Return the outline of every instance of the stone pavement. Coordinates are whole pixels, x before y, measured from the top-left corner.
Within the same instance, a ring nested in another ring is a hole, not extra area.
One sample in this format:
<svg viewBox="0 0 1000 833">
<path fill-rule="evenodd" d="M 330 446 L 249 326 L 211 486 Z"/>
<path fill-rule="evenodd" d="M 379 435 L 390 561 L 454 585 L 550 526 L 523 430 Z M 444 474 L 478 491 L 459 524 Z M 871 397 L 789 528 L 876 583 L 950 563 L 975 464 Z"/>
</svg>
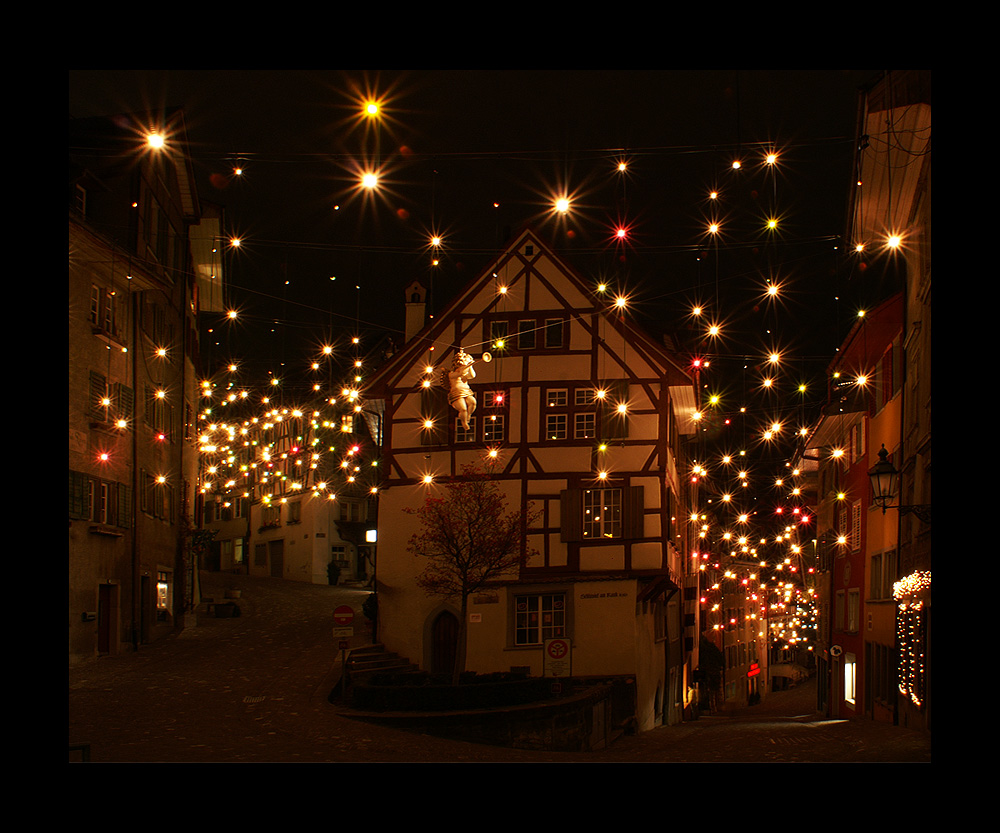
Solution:
<svg viewBox="0 0 1000 833">
<path fill-rule="evenodd" d="M 704 716 L 698 720 L 619 739 L 608 749 L 586 754 L 505 749 L 434 737 L 350 719 L 348 710 L 326 700 L 338 673 L 340 653 L 331 635 L 333 608 L 349 603 L 356 611 L 353 647 L 368 643 L 360 608 L 368 591 L 208 572 L 202 573 L 203 595 L 221 599 L 229 587 L 241 590 L 239 618 L 217 619 L 200 612 L 197 625 L 131 653 L 93 660 L 69 667 L 69 744 L 88 743 L 92 762 L 192 762 L 496 763 L 843 762 L 930 762 L 930 738 L 922 733 L 869 721 L 827 721 L 814 714 L 814 684 L 772 694 L 757 706 L 727 716 Z"/>
</svg>

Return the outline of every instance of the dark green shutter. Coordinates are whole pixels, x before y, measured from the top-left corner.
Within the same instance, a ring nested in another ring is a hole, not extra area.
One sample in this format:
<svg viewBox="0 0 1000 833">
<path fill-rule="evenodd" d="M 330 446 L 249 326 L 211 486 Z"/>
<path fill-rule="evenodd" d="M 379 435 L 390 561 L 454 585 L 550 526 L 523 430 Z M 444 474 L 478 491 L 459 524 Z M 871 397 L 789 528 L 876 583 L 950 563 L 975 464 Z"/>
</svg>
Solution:
<svg viewBox="0 0 1000 833">
<path fill-rule="evenodd" d="M 562 491 L 560 497 L 561 502 L 560 509 L 560 530 L 562 542 L 577 542 L 583 539 L 583 492 L 579 489 L 568 489 Z"/>
<path fill-rule="evenodd" d="M 89 515 L 89 477 L 84 474 L 70 470 L 69 475 L 69 517 L 75 519 L 87 519 Z"/>
<path fill-rule="evenodd" d="M 623 537 L 630 539 L 643 537 L 644 527 L 644 486 L 630 486 L 623 489 Z"/>
</svg>

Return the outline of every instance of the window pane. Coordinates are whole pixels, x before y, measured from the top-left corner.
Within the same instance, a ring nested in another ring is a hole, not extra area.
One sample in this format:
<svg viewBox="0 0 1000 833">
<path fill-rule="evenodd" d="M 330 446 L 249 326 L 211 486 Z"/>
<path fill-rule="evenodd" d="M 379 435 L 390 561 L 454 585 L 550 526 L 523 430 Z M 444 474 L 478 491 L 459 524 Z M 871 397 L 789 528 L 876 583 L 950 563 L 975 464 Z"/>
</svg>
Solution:
<svg viewBox="0 0 1000 833">
<path fill-rule="evenodd" d="M 503 414 L 487 416 L 484 420 L 484 442 L 499 442 L 505 440 L 505 419 Z"/>
<path fill-rule="evenodd" d="M 549 414 L 546 419 L 546 438 L 553 440 L 566 439 L 567 435 L 567 416 L 564 414 Z"/>
<path fill-rule="evenodd" d="M 617 538 L 622 536 L 622 489 L 610 489 L 598 490 L 584 491 L 583 510 L 584 514 L 583 523 L 583 532 L 584 538 Z"/>
<path fill-rule="evenodd" d="M 560 319 L 547 319 L 545 323 L 545 346 L 549 348 L 558 348 L 563 346 L 563 321 Z"/>
<path fill-rule="evenodd" d="M 534 320 L 524 320 L 518 322 L 518 349 L 533 349 L 535 346 L 535 335 L 536 325 Z"/>
<path fill-rule="evenodd" d="M 546 392 L 546 402 L 549 407 L 565 407 L 568 403 L 568 389 L 562 388 L 558 389 L 548 389 Z"/>
<path fill-rule="evenodd" d="M 592 438 L 596 436 L 596 413 L 579 413 L 575 415 L 575 438 Z"/>
<path fill-rule="evenodd" d="M 535 595 L 518 596 L 515 600 L 515 612 L 514 633 L 515 645 L 533 645 L 542 644 L 546 639 L 563 637 L 567 635 L 566 629 L 565 594 L 541 594 Z"/>
</svg>

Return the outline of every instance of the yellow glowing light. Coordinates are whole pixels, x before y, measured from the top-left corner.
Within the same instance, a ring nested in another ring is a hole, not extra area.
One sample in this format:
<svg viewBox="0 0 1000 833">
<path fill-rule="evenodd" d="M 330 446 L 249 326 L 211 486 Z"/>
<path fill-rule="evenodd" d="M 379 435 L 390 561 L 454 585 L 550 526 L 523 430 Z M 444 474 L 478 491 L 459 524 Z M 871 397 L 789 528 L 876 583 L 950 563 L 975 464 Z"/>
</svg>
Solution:
<svg viewBox="0 0 1000 833">
<path fill-rule="evenodd" d="M 709 233 L 713 234 L 717 234 L 719 231 L 719 224 L 715 223 L 711 223 L 708 227 Z"/>
<path fill-rule="evenodd" d="M 146 140 L 149 147 L 156 149 L 162 148 L 166 142 L 161 134 L 154 132 L 147 134 Z"/>
<path fill-rule="evenodd" d="M 767 222 L 767 228 L 772 230 L 777 228 L 778 223 L 777 219 L 773 218 L 769 218 Z"/>
<path fill-rule="evenodd" d="M 433 481 L 433 476 L 430 474 L 425 474 L 423 477 L 423 482 L 426 484 L 431 484 Z"/>
<path fill-rule="evenodd" d="M 379 107 L 377 102 L 367 102 L 365 108 L 366 115 L 373 116 L 377 115 L 379 111 Z"/>
<path fill-rule="evenodd" d="M 362 187 L 369 189 L 374 189 L 378 183 L 378 178 L 376 173 L 368 172 L 362 175 L 361 181 Z"/>
<path fill-rule="evenodd" d="M 777 158 L 777 154 L 773 153 L 769 153 L 765 158 L 765 163 L 768 165 L 772 165 L 776 164 Z"/>
<path fill-rule="evenodd" d="M 555 207 L 558 212 L 563 213 L 568 212 L 570 203 L 568 198 L 562 197 L 555 200 Z"/>
<path fill-rule="evenodd" d="M 615 306 L 620 309 L 622 309 L 626 306 L 627 302 L 626 298 L 622 296 L 618 296 L 615 301 Z"/>
<path fill-rule="evenodd" d="M 888 247 L 894 249 L 900 246 L 902 241 L 901 236 L 897 235 L 892 235 L 888 237 L 887 242 Z"/>
</svg>

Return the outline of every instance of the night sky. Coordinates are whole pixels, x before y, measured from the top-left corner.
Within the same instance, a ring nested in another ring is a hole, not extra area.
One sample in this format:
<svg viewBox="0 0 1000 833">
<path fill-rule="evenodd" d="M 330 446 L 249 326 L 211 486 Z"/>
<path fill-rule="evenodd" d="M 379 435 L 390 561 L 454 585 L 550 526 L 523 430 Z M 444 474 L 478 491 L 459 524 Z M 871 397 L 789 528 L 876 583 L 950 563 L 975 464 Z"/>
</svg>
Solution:
<svg viewBox="0 0 1000 833">
<path fill-rule="evenodd" d="M 207 354 L 221 363 L 240 353 L 261 375 L 305 368 L 322 342 L 356 331 L 401 339 L 404 286 L 415 277 L 431 281 L 436 309 L 491 262 L 508 235 L 529 223 L 586 278 L 607 282 L 630 297 L 630 315 L 653 332 L 672 332 L 690 355 L 712 355 L 715 368 L 705 381 L 724 393 L 729 407 L 716 413 L 708 434 L 725 434 L 725 419 L 747 404 L 739 429 L 747 435 L 775 414 L 803 410 L 795 379 L 809 378 L 811 396 L 823 398 L 823 373 L 857 312 L 878 290 L 860 278 L 843 239 L 860 86 L 878 74 L 870 70 L 685 70 L 145 71 L 70 71 L 70 119 L 183 105 L 202 198 L 224 205 L 229 229 L 246 241 L 229 269 L 230 299 L 242 312 L 240 329 Z M 766 355 L 780 349 L 785 367 L 779 388 L 759 391 Z M 359 170 L 377 163 L 382 171 L 378 193 L 358 193 Z M 382 112 L 377 129 L 360 112 L 369 95 L 381 100 Z M 433 231 L 444 236 L 439 265 L 431 268 L 428 241 Z M 569 214 L 554 214 L 551 203 L 560 192 L 572 197 Z M 708 319 L 723 323 L 721 338 L 705 338 Z M 705 231 L 712 218 L 721 221 L 722 234 L 713 238 Z M 769 280 L 782 286 L 778 300 L 766 296 Z M 767 149 L 779 154 L 775 167 L 761 164 Z M 613 236 L 619 223 L 629 230 L 624 244 Z M 777 231 L 766 230 L 767 217 L 779 218 Z M 697 302 L 706 308 L 701 319 L 691 316 Z"/>
</svg>

